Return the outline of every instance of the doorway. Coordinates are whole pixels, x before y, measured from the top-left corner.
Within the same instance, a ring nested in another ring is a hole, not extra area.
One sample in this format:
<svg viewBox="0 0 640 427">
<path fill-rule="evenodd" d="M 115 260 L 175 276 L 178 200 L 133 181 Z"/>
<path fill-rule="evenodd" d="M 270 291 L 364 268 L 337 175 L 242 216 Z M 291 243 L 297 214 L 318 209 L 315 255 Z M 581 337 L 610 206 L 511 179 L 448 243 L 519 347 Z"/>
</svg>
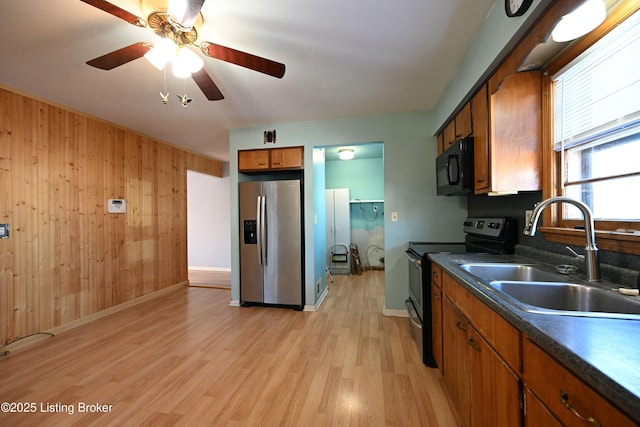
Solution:
<svg viewBox="0 0 640 427">
<path fill-rule="evenodd" d="M 334 262 L 344 261 L 338 252 L 342 252 L 345 244 L 349 249 L 347 273 L 358 273 L 358 263 L 362 271 L 370 270 L 384 270 L 384 145 L 382 141 L 345 146 L 325 146 L 325 191 L 329 194 L 332 190 L 343 189 L 348 190 L 348 217 L 350 230 L 347 243 L 331 241 L 332 231 L 331 215 L 328 211 L 326 215 L 327 223 L 327 265 L 331 271 L 344 271 L 344 269 L 332 268 Z M 340 151 L 345 149 L 353 150 L 353 158 L 349 160 L 340 160 Z M 331 204 L 327 203 L 328 208 L 332 208 Z"/>
<path fill-rule="evenodd" d="M 189 170 L 187 172 L 187 252 L 189 279 L 190 286 L 225 288 L 231 289 L 231 246 L 230 213 L 230 190 L 229 163 L 224 163 L 221 178 Z"/>
</svg>

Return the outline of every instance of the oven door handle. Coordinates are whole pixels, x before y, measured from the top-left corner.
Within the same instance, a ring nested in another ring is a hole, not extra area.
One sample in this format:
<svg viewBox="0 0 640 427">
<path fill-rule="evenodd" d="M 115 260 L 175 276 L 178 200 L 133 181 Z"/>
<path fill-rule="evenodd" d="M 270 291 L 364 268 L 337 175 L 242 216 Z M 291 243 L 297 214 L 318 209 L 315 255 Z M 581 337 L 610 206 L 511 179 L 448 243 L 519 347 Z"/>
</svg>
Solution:
<svg viewBox="0 0 640 427">
<path fill-rule="evenodd" d="M 422 323 L 421 323 L 419 318 L 417 318 L 417 314 L 414 315 L 415 311 L 415 310 L 412 303 L 411 302 L 408 298 L 405 302 L 407 308 L 409 319 L 412 324 L 418 328 L 422 329 Z"/>
<path fill-rule="evenodd" d="M 405 252 L 406 256 L 408 257 L 409 261 L 413 263 L 416 267 L 421 269 L 422 267 L 422 263 L 421 259 L 417 258 L 409 253 L 410 252 Z"/>
</svg>

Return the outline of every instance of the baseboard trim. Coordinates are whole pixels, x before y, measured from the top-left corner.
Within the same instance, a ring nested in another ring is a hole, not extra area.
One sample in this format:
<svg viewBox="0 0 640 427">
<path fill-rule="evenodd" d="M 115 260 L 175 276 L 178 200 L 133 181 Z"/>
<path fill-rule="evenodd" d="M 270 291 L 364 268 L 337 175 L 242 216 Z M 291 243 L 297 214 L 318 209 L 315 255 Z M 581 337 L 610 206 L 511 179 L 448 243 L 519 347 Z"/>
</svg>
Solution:
<svg viewBox="0 0 640 427">
<path fill-rule="evenodd" d="M 239 307 L 240 305 L 240 304 L 239 300 L 230 300 L 229 305 L 231 307 Z"/>
<path fill-rule="evenodd" d="M 210 271 L 214 271 L 231 272 L 231 268 L 221 267 L 202 267 L 194 266 L 190 266 L 189 265 L 188 270 L 193 270 Z"/>
<path fill-rule="evenodd" d="M 39 341 L 44 337 L 49 337 L 50 334 L 56 335 L 65 332 L 92 322 L 142 303 L 149 301 L 173 292 L 183 287 L 188 286 L 188 281 L 183 281 L 178 283 L 151 293 L 117 305 L 64 324 L 35 334 L 8 344 L 4 347 L 11 352 L 27 347 Z"/>
<path fill-rule="evenodd" d="M 328 288 L 325 288 L 321 294 L 320 295 L 317 302 L 313 305 L 305 305 L 303 311 L 315 312 L 318 311 L 324 300 L 328 292 Z"/>
<path fill-rule="evenodd" d="M 390 317 L 408 317 L 408 312 L 404 309 L 392 309 L 384 308 L 383 311 L 383 315 Z"/>
</svg>

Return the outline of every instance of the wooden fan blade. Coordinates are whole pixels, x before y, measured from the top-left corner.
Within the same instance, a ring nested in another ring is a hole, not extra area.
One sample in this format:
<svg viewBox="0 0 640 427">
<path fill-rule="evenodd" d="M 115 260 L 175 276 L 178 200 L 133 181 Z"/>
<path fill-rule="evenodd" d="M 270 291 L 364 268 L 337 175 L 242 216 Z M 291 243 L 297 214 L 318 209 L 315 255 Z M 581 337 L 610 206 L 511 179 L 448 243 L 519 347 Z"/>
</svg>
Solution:
<svg viewBox="0 0 640 427">
<path fill-rule="evenodd" d="M 204 68 L 195 73 L 192 73 L 192 77 L 193 79 L 205 95 L 207 99 L 211 101 L 224 99 L 224 96 L 208 74 Z"/>
<path fill-rule="evenodd" d="M 200 46 L 201 50 L 208 56 L 218 59 L 260 72 L 278 78 L 282 78 L 285 72 L 285 65 L 281 63 L 227 47 L 209 42 L 203 42 Z"/>
<path fill-rule="evenodd" d="M 106 12 L 123 20 L 139 27 L 146 27 L 147 24 L 145 20 L 115 5 L 111 3 L 104 0 L 81 0 L 81 1 L 93 6 Z"/>
<path fill-rule="evenodd" d="M 86 62 L 88 65 L 105 70 L 110 70 L 124 64 L 141 57 L 153 47 L 152 44 L 143 42 L 138 42 L 115 51 L 106 54 Z"/>
</svg>

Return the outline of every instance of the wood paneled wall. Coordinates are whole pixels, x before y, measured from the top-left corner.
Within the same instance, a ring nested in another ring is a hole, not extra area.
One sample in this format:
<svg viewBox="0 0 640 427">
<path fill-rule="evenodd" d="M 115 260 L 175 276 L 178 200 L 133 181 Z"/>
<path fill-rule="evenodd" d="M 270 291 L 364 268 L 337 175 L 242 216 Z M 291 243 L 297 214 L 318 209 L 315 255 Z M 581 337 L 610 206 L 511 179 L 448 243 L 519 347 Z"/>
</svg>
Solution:
<svg viewBox="0 0 640 427">
<path fill-rule="evenodd" d="M 106 122 L 80 114 L 0 88 L 0 223 L 10 223 L 10 239 L 0 239 L 0 345 L 34 333 L 59 326 L 187 280 L 186 170 L 190 169 L 221 177 L 221 163 L 177 148 Z M 109 198 L 126 199 L 126 214 L 108 214 L 106 205 Z"/>
</svg>

